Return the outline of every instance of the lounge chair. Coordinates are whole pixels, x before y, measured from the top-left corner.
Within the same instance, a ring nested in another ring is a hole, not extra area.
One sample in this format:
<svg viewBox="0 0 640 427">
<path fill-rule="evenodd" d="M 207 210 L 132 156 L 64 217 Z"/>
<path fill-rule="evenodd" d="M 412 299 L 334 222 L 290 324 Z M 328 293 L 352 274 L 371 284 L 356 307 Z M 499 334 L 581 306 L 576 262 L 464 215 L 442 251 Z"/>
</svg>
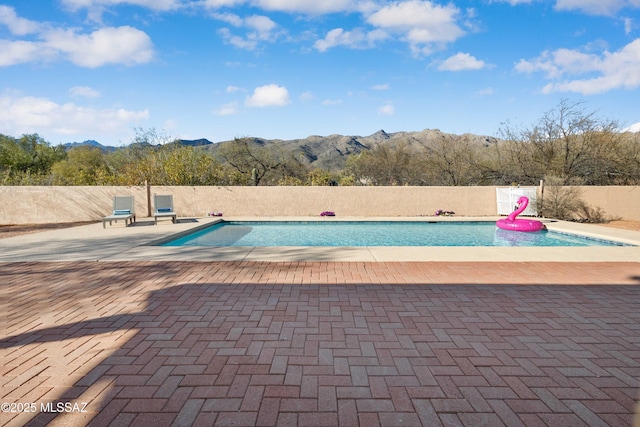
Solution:
<svg viewBox="0 0 640 427">
<path fill-rule="evenodd" d="M 154 195 L 154 219 L 156 226 L 158 222 L 158 218 L 171 218 L 173 223 L 176 223 L 177 216 L 173 208 L 173 199 L 172 195 Z"/>
<path fill-rule="evenodd" d="M 126 226 L 133 223 L 136 220 L 134 196 L 114 196 L 113 201 L 113 210 L 111 215 L 107 216 L 102 219 L 103 225 L 105 229 L 107 220 L 111 226 L 113 221 L 124 220 Z"/>
</svg>

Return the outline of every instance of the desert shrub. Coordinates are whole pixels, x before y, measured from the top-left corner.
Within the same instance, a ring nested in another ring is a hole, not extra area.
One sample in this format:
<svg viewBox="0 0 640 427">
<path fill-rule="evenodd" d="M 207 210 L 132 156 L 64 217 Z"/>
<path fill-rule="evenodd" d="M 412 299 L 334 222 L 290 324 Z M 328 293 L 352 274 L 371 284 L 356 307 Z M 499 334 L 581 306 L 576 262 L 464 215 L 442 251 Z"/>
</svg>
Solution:
<svg viewBox="0 0 640 427">
<path fill-rule="evenodd" d="M 605 211 L 598 207 L 593 207 L 582 202 L 575 213 L 575 220 L 579 222 L 594 223 L 604 223 L 612 220 L 606 215 Z"/>
<path fill-rule="evenodd" d="M 569 221 L 593 223 L 601 223 L 609 221 L 605 213 L 601 208 L 588 205 L 581 197 L 582 193 L 579 187 L 563 185 L 564 181 L 562 178 L 554 177 L 546 177 L 543 196 L 536 201 L 538 212 L 541 216 L 562 220 Z"/>
<path fill-rule="evenodd" d="M 539 214 L 544 217 L 560 219 L 561 220 L 573 220 L 575 212 L 581 207 L 581 193 L 579 189 L 575 187 L 571 187 L 555 185 L 546 185 L 543 196 L 537 200 Z"/>
</svg>

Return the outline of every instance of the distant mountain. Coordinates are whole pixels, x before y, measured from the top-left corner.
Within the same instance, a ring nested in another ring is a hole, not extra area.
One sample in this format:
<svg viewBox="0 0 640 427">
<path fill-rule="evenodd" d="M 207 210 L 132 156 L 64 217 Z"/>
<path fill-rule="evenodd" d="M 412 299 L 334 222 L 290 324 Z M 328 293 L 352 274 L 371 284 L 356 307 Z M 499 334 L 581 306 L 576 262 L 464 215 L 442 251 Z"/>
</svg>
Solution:
<svg viewBox="0 0 640 427">
<path fill-rule="evenodd" d="M 179 143 L 186 146 L 194 146 L 192 147 L 200 146 L 204 146 L 213 144 L 214 143 L 204 138 L 200 138 L 202 139 L 192 140 L 181 140 L 183 139 L 178 140 Z"/>
<path fill-rule="evenodd" d="M 111 152 L 116 150 L 119 148 L 110 146 L 105 146 L 94 140 L 86 140 L 82 142 L 73 142 L 62 144 L 68 150 L 76 147 L 83 146 L 89 146 L 101 149 L 103 151 L 107 152 Z"/>
<path fill-rule="evenodd" d="M 346 160 L 349 155 L 355 155 L 372 149 L 379 145 L 384 145 L 394 148 L 404 144 L 408 149 L 418 152 L 430 151 L 436 144 L 453 144 L 457 141 L 463 141 L 486 146 L 497 143 L 498 139 L 494 137 L 469 134 L 458 135 L 445 133 L 437 129 L 426 129 L 418 132 L 400 132 L 390 133 L 380 130 L 369 136 L 348 136 L 335 134 L 326 136 L 313 135 L 303 139 L 284 140 L 276 139 L 271 140 L 253 137 L 247 137 L 250 144 L 256 147 L 276 148 L 311 166 L 328 170 L 339 170 L 344 168 Z M 179 144 L 200 148 L 215 155 L 221 144 L 229 141 L 223 141 L 216 143 L 204 138 L 193 140 L 177 140 Z M 106 151 L 113 151 L 120 148 L 104 146 L 93 140 L 88 140 L 81 143 L 69 143 L 64 145 L 69 148 L 85 145 L 94 146 Z"/>
<path fill-rule="evenodd" d="M 89 146 L 98 148 L 106 152 L 112 152 L 117 150 L 122 147 L 105 146 L 94 140 L 86 140 L 82 142 L 69 142 L 62 145 L 68 150 L 75 147 L 84 146 Z M 204 138 L 194 140 L 177 140 L 181 145 L 194 147 L 210 145 L 214 143 Z M 138 143 L 134 144 L 129 145 L 131 146 L 136 145 L 144 145 L 143 143 Z M 151 144 L 146 144 L 146 145 L 151 146 Z"/>
<path fill-rule="evenodd" d="M 358 154 L 372 149 L 379 145 L 386 145 L 393 148 L 403 145 L 409 149 L 418 152 L 428 151 L 436 144 L 447 144 L 462 140 L 476 144 L 487 146 L 498 142 L 497 137 L 483 136 L 469 134 L 457 135 L 445 133 L 437 129 L 432 130 L 427 129 L 419 132 L 403 132 L 387 133 L 383 129 L 368 136 L 350 136 L 338 135 L 320 136 L 314 135 L 303 139 L 285 140 L 271 140 L 249 137 L 250 143 L 258 147 L 277 147 L 286 153 L 312 166 L 328 170 L 339 170 L 344 168 L 346 160 L 349 155 Z M 202 148 L 214 154 L 221 144 L 211 144 Z"/>
</svg>

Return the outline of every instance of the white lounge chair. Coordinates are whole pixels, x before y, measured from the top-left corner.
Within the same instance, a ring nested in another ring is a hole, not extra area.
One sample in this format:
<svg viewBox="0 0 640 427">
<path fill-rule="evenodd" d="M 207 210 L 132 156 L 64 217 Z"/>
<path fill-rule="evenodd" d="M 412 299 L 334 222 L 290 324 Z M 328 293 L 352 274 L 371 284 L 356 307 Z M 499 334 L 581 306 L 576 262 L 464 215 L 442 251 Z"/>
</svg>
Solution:
<svg viewBox="0 0 640 427">
<path fill-rule="evenodd" d="M 156 226 L 158 222 L 158 218 L 171 218 L 173 223 L 177 223 L 177 215 L 173 208 L 173 199 L 172 195 L 154 195 L 154 219 Z"/>
<path fill-rule="evenodd" d="M 107 216 L 102 219 L 103 225 L 105 229 L 107 220 L 111 226 L 113 221 L 124 220 L 126 226 L 133 223 L 136 219 L 135 208 L 135 203 L 134 196 L 114 196 L 113 201 L 113 210 L 111 215 Z"/>
</svg>

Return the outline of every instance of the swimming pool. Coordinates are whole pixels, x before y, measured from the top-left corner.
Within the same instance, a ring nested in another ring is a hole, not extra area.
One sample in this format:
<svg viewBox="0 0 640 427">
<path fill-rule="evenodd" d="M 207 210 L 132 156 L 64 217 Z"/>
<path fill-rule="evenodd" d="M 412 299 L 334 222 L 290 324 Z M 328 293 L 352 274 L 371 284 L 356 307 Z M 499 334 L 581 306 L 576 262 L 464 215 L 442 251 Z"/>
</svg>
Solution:
<svg viewBox="0 0 640 427">
<path fill-rule="evenodd" d="M 342 247 L 386 246 L 544 246 L 624 246 L 616 242 L 592 239 L 550 231 L 544 231 L 532 233 L 517 232 L 498 229 L 493 222 L 424 222 L 396 221 L 236 221 L 223 221 L 190 234 L 161 244 L 163 246 L 232 246 L 255 247 L 282 246 L 319 246 Z"/>
</svg>

